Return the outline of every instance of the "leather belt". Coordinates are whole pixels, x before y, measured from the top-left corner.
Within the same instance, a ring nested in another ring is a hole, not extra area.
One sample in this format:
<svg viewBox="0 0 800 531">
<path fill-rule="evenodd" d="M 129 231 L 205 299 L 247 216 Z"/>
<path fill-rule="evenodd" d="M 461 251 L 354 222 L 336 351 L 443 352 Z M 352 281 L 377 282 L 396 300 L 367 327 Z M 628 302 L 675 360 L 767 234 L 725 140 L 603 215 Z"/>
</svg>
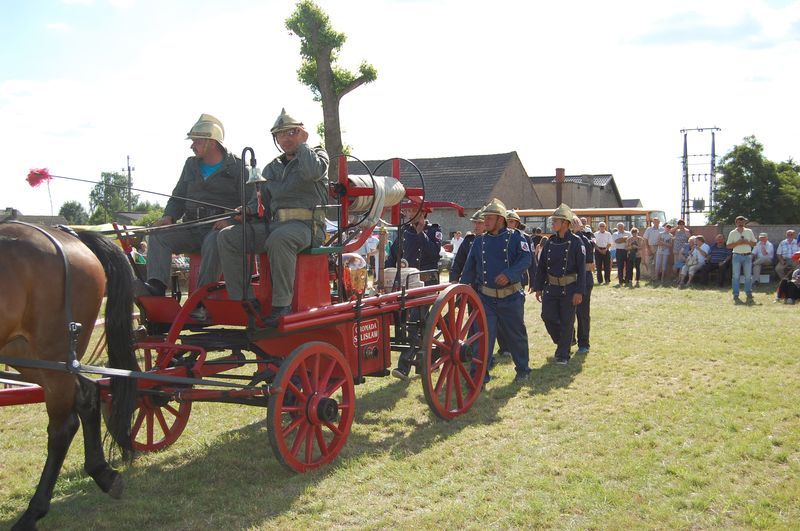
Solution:
<svg viewBox="0 0 800 531">
<path fill-rule="evenodd" d="M 516 293 L 522 289 L 522 284 L 518 282 L 517 283 L 511 284 L 502 288 L 493 288 L 483 285 L 480 286 L 480 291 L 485 295 L 500 299 L 505 298 Z"/>
<path fill-rule="evenodd" d="M 313 212 L 311 209 L 299 208 L 282 208 L 277 210 L 272 219 L 280 222 L 292 220 L 309 221 L 313 219 Z"/>
<path fill-rule="evenodd" d="M 223 209 L 210 207 L 200 207 L 196 208 L 190 208 L 185 210 L 184 219 L 187 221 L 192 221 L 222 214 L 225 212 Z"/>
<path fill-rule="evenodd" d="M 562 286 L 566 286 L 573 283 L 577 281 L 577 273 L 573 273 L 558 277 L 548 274 L 547 277 L 548 284 L 553 285 Z"/>
</svg>

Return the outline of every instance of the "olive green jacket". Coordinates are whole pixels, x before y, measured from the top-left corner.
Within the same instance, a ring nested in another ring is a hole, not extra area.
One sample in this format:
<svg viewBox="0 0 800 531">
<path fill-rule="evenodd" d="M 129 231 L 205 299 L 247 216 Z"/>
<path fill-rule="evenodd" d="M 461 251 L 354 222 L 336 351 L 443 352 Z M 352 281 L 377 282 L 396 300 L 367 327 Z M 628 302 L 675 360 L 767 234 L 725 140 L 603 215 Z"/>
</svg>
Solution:
<svg viewBox="0 0 800 531">
<path fill-rule="evenodd" d="M 241 184 L 247 180 L 245 175 L 243 180 L 242 162 L 238 157 L 226 151 L 221 166 L 211 175 L 204 180 L 200 167 L 201 158 L 194 156 L 187 158 L 179 180 L 172 193 L 172 197 L 168 200 L 163 215 L 172 217 L 176 221 L 189 212 L 201 207 L 212 211 L 205 210 L 209 216 L 214 208 L 191 200 L 206 202 L 215 205 L 232 209 L 241 205 Z"/>
<path fill-rule="evenodd" d="M 267 181 L 260 184 L 264 206 L 267 210 L 267 217 L 273 215 L 278 209 L 287 208 L 297 208 L 312 209 L 316 206 L 327 204 L 328 200 L 328 155 L 323 148 L 319 147 L 310 148 L 307 144 L 302 144 L 298 147 L 295 159 L 287 160 L 284 153 L 265 166 L 262 175 Z M 251 212 L 255 212 L 257 208 L 257 200 L 254 192 L 248 205 Z M 320 215 L 324 216 L 324 210 L 320 210 Z"/>
</svg>

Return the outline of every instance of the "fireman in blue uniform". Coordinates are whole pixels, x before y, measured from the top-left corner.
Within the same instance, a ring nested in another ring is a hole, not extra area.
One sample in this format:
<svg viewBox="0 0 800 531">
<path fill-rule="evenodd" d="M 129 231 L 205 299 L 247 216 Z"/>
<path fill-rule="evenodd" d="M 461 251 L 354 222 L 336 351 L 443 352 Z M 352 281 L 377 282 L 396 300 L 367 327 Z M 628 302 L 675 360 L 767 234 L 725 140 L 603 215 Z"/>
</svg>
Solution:
<svg viewBox="0 0 800 531">
<path fill-rule="evenodd" d="M 573 217 L 572 228 L 574 234 L 581 238 L 586 253 L 585 257 L 586 263 L 586 286 L 584 295 L 581 302 L 576 309 L 577 340 L 572 342 L 577 342 L 578 347 L 577 354 L 588 354 L 590 347 L 589 337 L 590 333 L 590 304 L 594 281 L 593 277 L 594 255 L 594 251 L 595 245 L 593 241 L 593 234 L 590 227 L 584 225 L 582 220 L 576 216 Z"/>
<path fill-rule="evenodd" d="M 542 249 L 538 267 L 534 280 L 534 288 L 537 301 L 542 303 L 541 315 L 547 330 L 557 348 L 555 352 L 555 362 L 566 365 L 569 359 L 577 307 L 581 304 L 586 290 L 586 252 L 581 239 L 571 232 L 570 228 L 573 218 L 573 214 L 569 207 L 562 203 L 552 215 L 554 235 L 549 238 Z"/>
<path fill-rule="evenodd" d="M 437 270 L 439 261 L 442 242 L 442 232 L 439 224 L 432 224 L 427 220 L 427 216 L 431 209 L 427 207 L 420 209 L 414 206 L 416 214 L 406 225 L 402 235 L 403 243 L 403 248 L 402 258 L 406 263 L 408 267 L 416 268 L 421 271 L 430 270 Z M 398 243 L 401 238 L 397 238 L 391 245 L 390 252 L 385 263 L 385 267 L 397 267 L 399 255 L 399 248 Z M 420 279 L 427 285 L 438 284 L 438 273 L 432 273 L 420 275 Z"/>
<path fill-rule="evenodd" d="M 432 270 L 426 273 L 421 273 L 419 278 L 427 285 L 439 284 L 438 263 L 441 249 L 442 233 L 439 225 L 430 223 L 427 219 L 430 208 L 424 207 L 413 207 L 415 214 L 407 224 L 402 234 L 402 256 L 400 256 L 399 237 L 393 243 L 385 263 L 386 267 L 396 267 L 401 259 L 405 261 L 408 267 L 416 268 L 421 271 Z M 421 331 L 427 317 L 427 309 L 416 307 L 409 310 L 409 320 L 413 323 L 409 329 L 409 337 L 412 347 L 405 350 L 400 354 L 397 367 L 392 371 L 392 376 L 408 382 L 411 366 L 416 363 L 416 353 L 420 346 Z"/>
<path fill-rule="evenodd" d="M 508 229 L 506 225 L 507 210 L 502 202 L 495 198 L 485 208 L 483 213 L 486 232 L 474 240 L 459 282 L 472 285 L 478 292 L 485 309 L 488 324 L 489 360 L 485 382 L 489 381 L 489 370 L 493 364 L 493 353 L 496 336 L 501 332 L 512 355 L 516 371 L 515 381 L 527 380 L 530 374 L 528 338 L 524 320 L 524 288 L 521 281 L 523 274 L 530 265 L 532 254 L 528 243 L 519 231 Z"/>
<path fill-rule="evenodd" d="M 475 212 L 470 219 L 473 224 L 473 232 L 466 235 L 453 260 L 449 273 L 449 281 L 457 283 L 459 279 L 468 255 L 475 238 L 485 232 L 483 213 L 483 207 Z"/>
</svg>

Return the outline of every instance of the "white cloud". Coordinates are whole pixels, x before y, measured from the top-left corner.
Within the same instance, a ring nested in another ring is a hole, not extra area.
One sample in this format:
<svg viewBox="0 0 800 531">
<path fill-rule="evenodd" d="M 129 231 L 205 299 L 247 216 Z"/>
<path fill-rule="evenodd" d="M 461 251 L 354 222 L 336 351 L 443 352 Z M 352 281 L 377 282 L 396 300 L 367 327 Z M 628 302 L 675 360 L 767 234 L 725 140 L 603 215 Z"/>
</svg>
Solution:
<svg viewBox="0 0 800 531">
<path fill-rule="evenodd" d="M 350 2 L 320 1 L 336 28 L 348 35 L 340 63 L 354 70 L 364 58 L 378 69 L 378 80 L 346 96 L 340 104 L 346 141 L 360 158 L 449 156 L 517 150 L 530 175 L 546 175 L 563 166 L 570 173 L 614 173 L 624 197 L 640 197 L 645 204 L 677 216 L 680 199 L 682 128 L 717 125 L 724 130 L 717 135 L 717 154 L 723 154 L 746 135 L 756 134 L 773 160 L 799 159 L 798 111 L 792 104 L 800 77 L 794 65 L 800 46 L 796 37 L 800 10 L 798 2 L 777 10 L 750 0 L 699 2 L 684 0 L 659 4 L 629 1 L 551 3 L 498 1 L 491 4 L 474 1 L 405 2 L 355 0 Z M 294 0 L 275 0 L 201 12 L 170 4 L 130 3 L 128 16 L 155 23 L 134 36 L 136 52 L 112 71 L 101 69 L 74 79 L 0 80 L 0 122 L 14 126 L 0 133 L 0 142 L 16 149 L 6 164 L 13 185 L 6 197 L 25 213 L 46 212 L 40 192 L 21 189 L 28 168 L 48 164 L 56 174 L 94 178 L 102 171 L 121 169 L 128 154 L 134 159 L 136 186 L 169 193 L 189 152 L 185 133 L 202 111 L 217 115 L 226 124 L 227 143 L 235 152 L 252 145 L 262 165 L 276 153 L 267 132 L 282 106 L 314 127 L 321 119 L 320 107 L 296 78 L 299 42 L 282 24 L 294 8 Z M 718 37 L 642 46 L 643 40 L 668 30 L 677 33 L 718 27 Z M 89 187 L 61 182 L 52 184 L 56 203 L 76 198 L 85 202 Z M 710 137 L 691 136 L 690 151 L 708 152 Z M 92 65 L 92 56 L 81 56 L 80 65 Z M 752 46 L 770 39 L 770 50 Z"/>
<path fill-rule="evenodd" d="M 71 30 L 71 27 L 67 24 L 63 22 L 56 22 L 52 23 L 47 23 L 45 27 L 49 30 L 58 31 L 66 31 Z"/>
</svg>

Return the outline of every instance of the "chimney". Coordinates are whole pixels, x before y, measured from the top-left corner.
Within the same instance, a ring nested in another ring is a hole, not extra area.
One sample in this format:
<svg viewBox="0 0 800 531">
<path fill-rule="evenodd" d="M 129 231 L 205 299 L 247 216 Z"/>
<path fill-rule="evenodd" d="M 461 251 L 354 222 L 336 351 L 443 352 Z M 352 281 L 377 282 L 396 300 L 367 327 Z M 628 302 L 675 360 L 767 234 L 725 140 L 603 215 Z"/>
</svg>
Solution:
<svg viewBox="0 0 800 531">
<path fill-rule="evenodd" d="M 563 201 L 563 184 L 565 180 L 565 168 L 556 168 L 555 183 L 556 181 L 556 206 L 562 205 Z"/>
</svg>

